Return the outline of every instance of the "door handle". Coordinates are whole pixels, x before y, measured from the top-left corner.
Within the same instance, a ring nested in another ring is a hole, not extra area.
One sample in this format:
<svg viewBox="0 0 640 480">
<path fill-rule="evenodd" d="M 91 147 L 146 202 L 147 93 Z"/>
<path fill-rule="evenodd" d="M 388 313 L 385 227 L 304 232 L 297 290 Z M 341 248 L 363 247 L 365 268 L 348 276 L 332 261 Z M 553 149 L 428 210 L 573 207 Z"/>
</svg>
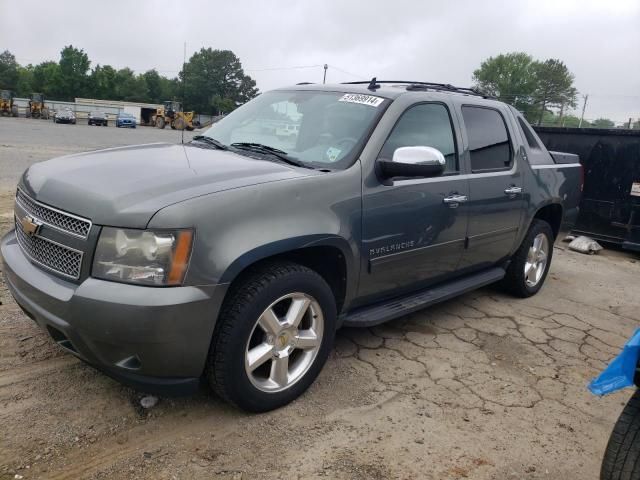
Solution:
<svg viewBox="0 0 640 480">
<path fill-rule="evenodd" d="M 522 187 L 512 186 L 507 188 L 504 191 L 505 194 L 511 196 L 509 197 L 513 197 L 517 195 L 522 193 Z"/>
<path fill-rule="evenodd" d="M 447 205 L 451 208 L 457 208 L 461 202 L 462 203 L 463 203 L 468 201 L 468 197 L 465 195 L 463 195 L 454 194 L 443 198 L 443 203 Z"/>
</svg>

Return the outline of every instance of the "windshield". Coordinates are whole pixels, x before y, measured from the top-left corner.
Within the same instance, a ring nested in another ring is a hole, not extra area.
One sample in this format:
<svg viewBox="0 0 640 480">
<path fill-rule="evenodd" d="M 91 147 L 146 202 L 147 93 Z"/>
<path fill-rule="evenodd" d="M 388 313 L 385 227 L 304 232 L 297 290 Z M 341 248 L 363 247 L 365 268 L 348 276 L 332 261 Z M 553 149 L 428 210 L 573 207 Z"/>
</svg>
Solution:
<svg viewBox="0 0 640 480">
<path fill-rule="evenodd" d="M 223 144 L 229 146 L 244 143 L 260 144 L 277 149 L 295 159 L 311 166 L 337 169 L 349 167 L 365 140 L 365 134 L 380 116 L 386 104 L 384 98 L 367 95 L 356 95 L 337 92 L 299 91 L 274 91 L 263 94 L 242 106 L 212 126 L 205 134 Z"/>
</svg>

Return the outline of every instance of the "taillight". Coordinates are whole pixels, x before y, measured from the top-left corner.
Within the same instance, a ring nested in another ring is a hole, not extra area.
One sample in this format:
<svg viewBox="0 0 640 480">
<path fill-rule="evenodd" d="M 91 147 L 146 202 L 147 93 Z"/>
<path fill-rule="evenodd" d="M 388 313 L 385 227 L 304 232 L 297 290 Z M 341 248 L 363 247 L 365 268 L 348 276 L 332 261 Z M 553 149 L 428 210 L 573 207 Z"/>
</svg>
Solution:
<svg viewBox="0 0 640 480">
<path fill-rule="evenodd" d="M 580 191 L 583 192 L 584 190 L 585 176 L 584 165 L 580 164 Z"/>
</svg>

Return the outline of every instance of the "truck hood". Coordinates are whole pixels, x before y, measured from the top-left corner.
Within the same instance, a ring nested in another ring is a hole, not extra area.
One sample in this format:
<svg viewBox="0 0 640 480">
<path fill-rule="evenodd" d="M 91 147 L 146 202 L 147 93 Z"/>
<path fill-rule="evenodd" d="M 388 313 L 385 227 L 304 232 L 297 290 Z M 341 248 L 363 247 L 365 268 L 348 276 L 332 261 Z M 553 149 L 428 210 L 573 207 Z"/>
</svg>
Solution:
<svg viewBox="0 0 640 480">
<path fill-rule="evenodd" d="M 38 201 L 92 220 L 94 224 L 136 228 L 144 228 L 155 213 L 165 206 L 199 196 L 247 186 L 313 175 L 314 171 L 264 160 L 254 159 L 232 152 L 199 147 L 192 145 L 151 144 L 107 149 L 62 157 L 32 165 L 23 175 L 20 186 L 28 194 Z"/>
</svg>

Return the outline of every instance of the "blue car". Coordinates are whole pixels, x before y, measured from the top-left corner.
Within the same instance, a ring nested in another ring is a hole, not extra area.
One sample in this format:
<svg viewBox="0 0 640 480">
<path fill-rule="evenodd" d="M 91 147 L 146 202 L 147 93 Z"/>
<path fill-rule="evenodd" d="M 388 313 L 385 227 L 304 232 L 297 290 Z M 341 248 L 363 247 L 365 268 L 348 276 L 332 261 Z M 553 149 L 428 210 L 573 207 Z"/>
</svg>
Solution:
<svg viewBox="0 0 640 480">
<path fill-rule="evenodd" d="M 136 120 L 134 116 L 128 113 L 120 113 L 116 118 L 116 122 L 115 124 L 117 128 L 123 127 L 136 128 Z"/>
</svg>

